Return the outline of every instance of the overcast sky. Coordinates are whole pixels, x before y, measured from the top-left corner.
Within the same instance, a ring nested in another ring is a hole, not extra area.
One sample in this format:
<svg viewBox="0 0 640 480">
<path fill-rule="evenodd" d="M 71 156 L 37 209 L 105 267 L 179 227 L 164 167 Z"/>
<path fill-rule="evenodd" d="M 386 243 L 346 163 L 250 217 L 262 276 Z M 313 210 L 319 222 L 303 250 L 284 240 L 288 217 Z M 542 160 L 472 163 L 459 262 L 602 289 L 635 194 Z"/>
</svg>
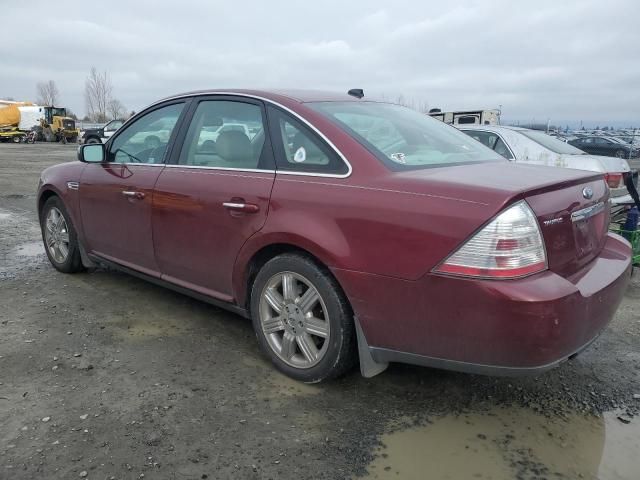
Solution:
<svg viewBox="0 0 640 480">
<path fill-rule="evenodd" d="M 367 95 L 403 96 L 447 110 L 502 107 L 506 120 L 570 123 L 640 125 L 640 2 L 636 0 L 519 1 L 499 0 L 446 2 L 421 0 L 323 1 L 205 1 L 181 0 L 163 8 L 160 1 L 118 0 L 95 2 L 2 1 L 2 49 L 0 55 L 0 98 L 11 97 L 20 100 L 36 100 L 36 82 L 52 79 L 58 84 L 62 104 L 81 116 L 85 113 L 84 83 L 91 66 L 110 72 L 115 94 L 130 110 L 137 110 L 163 96 L 193 89 L 231 87 L 287 87 L 340 90 L 361 86 Z"/>
</svg>

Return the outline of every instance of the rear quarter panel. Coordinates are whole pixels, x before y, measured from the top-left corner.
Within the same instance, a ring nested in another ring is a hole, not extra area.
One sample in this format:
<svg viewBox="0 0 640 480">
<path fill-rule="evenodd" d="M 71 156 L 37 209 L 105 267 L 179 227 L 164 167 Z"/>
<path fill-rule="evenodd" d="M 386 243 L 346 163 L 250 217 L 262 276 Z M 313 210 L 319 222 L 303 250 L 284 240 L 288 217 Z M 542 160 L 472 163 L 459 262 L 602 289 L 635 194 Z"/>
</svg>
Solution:
<svg viewBox="0 0 640 480">
<path fill-rule="evenodd" d="M 243 286 L 246 280 L 245 266 L 251 257 L 264 246 L 277 243 L 290 244 L 308 251 L 331 269 L 355 271 L 411 280 L 418 279 L 438 264 L 458 245 L 490 217 L 495 206 L 445 197 L 391 190 L 373 184 L 353 186 L 348 179 L 332 179 L 285 175 L 276 175 L 267 222 L 262 230 L 248 240 L 237 259 L 234 280 L 237 298 L 244 298 Z"/>
</svg>

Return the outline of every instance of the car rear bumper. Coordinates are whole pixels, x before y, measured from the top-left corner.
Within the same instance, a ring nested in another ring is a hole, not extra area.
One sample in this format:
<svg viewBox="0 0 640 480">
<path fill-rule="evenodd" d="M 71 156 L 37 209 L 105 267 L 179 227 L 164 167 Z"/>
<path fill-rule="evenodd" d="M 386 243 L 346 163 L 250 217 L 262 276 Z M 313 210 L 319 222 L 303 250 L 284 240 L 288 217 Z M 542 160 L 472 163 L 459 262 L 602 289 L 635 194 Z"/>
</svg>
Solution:
<svg viewBox="0 0 640 480">
<path fill-rule="evenodd" d="M 617 235 L 609 234 L 604 248 L 598 257 L 573 276 L 566 278 L 549 271 L 518 280 L 496 281 L 468 279 L 429 274 L 415 282 L 353 272 L 335 271 L 349 296 L 374 360 L 378 362 L 403 362 L 486 374 L 512 374 L 533 373 L 551 368 L 579 352 L 595 339 L 612 319 L 623 296 L 630 278 L 631 252 L 628 243 Z"/>
</svg>

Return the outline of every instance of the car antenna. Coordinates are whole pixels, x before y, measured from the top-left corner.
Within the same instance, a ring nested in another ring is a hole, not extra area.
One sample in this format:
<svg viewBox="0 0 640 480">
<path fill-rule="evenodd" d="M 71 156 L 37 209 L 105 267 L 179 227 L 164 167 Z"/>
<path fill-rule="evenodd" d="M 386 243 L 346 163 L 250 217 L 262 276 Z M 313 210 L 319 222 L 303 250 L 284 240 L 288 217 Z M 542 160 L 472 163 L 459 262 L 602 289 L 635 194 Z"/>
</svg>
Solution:
<svg viewBox="0 0 640 480">
<path fill-rule="evenodd" d="M 360 99 L 364 97 L 364 93 L 363 89 L 351 89 L 348 91 L 348 95 L 355 97 Z"/>
</svg>

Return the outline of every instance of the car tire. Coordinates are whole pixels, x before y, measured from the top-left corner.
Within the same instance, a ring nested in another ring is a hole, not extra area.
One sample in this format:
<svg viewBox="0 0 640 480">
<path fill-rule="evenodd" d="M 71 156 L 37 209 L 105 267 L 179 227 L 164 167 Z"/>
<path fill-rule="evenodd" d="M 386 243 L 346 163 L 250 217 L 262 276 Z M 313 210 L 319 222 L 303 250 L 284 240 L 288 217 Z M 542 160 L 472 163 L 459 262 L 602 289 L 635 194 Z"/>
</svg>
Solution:
<svg viewBox="0 0 640 480">
<path fill-rule="evenodd" d="M 94 144 L 101 143 L 99 139 L 95 137 L 90 137 L 83 142 L 86 144 Z"/>
<path fill-rule="evenodd" d="M 77 234 L 70 217 L 61 199 L 57 196 L 52 196 L 45 202 L 40 215 L 41 228 L 45 252 L 51 263 L 58 271 L 65 273 L 76 273 L 84 270 L 81 257 Z"/>
<path fill-rule="evenodd" d="M 22 139 L 22 138 L 23 137 L 19 136 L 16 135 L 12 137 L 13 144 L 14 143 L 20 143 Z"/>
<path fill-rule="evenodd" d="M 626 159 L 627 157 L 627 155 L 625 151 L 620 149 L 615 152 L 615 156 L 619 158 Z"/>
<path fill-rule="evenodd" d="M 252 286 L 250 311 L 254 329 L 261 349 L 278 370 L 292 378 L 307 383 L 316 383 L 338 377 L 353 367 L 357 358 L 355 330 L 352 310 L 341 289 L 331 274 L 307 256 L 291 253 L 286 253 L 269 260 L 259 271 Z"/>
</svg>

